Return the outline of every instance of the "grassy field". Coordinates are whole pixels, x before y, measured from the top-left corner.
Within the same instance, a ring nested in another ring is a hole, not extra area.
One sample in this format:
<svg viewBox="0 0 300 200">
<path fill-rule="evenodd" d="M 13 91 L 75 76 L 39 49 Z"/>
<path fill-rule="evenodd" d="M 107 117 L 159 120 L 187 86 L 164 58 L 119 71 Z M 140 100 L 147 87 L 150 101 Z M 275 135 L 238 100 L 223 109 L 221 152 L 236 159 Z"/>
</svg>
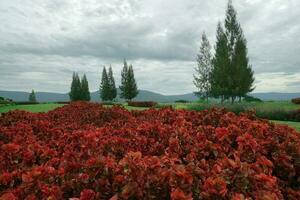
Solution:
<svg viewBox="0 0 300 200">
<path fill-rule="evenodd" d="M 0 106 L 0 113 L 4 113 L 13 110 L 23 110 L 31 112 L 46 112 L 50 110 L 52 110 L 58 107 L 62 107 L 64 105 L 62 104 L 54 104 L 48 103 L 50 104 L 45 104 L 27 105 L 12 105 Z"/>
<path fill-rule="evenodd" d="M 31 112 L 46 112 L 54 109 L 60 107 L 64 106 L 64 104 L 46 103 L 44 104 L 26 105 L 0 105 L 0 113 L 4 113 L 13 110 L 23 110 Z M 135 107 L 124 105 L 125 108 L 129 110 L 143 110 L 148 108 L 139 107 Z M 110 106 L 105 106 L 108 107 L 112 107 Z"/>
<path fill-rule="evenodd" d="M 279 121 L 273 120 L 271 121 L 277 124 L 282 124 L 287 125 L 294 128 L 298 131 L 300 132 L 300 122 L 295 122 L 283 121 Z"/>
</svg>

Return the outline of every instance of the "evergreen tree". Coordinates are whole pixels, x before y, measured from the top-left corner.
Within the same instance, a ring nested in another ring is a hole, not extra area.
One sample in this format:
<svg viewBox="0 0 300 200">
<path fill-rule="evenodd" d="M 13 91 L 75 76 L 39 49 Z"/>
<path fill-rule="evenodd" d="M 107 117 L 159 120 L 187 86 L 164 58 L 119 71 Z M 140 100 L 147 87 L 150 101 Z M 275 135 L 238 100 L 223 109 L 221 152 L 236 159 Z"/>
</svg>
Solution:
<svg viewBox="0 0 300 200">
<path fill-rule="evenodd" d="M 29 102 L 37 102 L 36 97 L 34 90 L 33 89 L 29 96 Z"/>
<path fill-rule="evenodd" d="M 90 94 L 88 82 L 86 75 L 84 74 L 81 80 L 81 100 L 88 101 L 90 101 Z"/>
<path fill-rule="evenodd" d="M 121 86 L 119 87 L 121 91 L 120 97 L 129 100 L 131 100 L 138 95 L 137 85 L 135 79 L 132 65 L 129 66 L 129 68 L 125 59 L 124 61 L 124 66 L 121 73 Z"/>
<path fill-rule="evenodd" d="M 226 34 L 228 44 L 228 48 L 230 63 L 227 73 L 230 76 L 228 88 L 228 96 L 230 96 L 233 103 L 235 98 L 245 96 L 249 92 L 253 91 L 252 85 L 254 81 L 253 74 L 251 67 L 248 63 L 246 40 L 244 37 L 242 29 L 237 19 L 237 14 L 232 4 L 232 0 L 229 0 L 227 9 L 225 22 Z"/>
<path fill-rule="evenodd" d="M 69 92 L 69 96 L 71 101 L 76 101 L 81 100 L 81 84 L 80 79 L 77 73 L 74 72 L 73 75 L 71 86 L 71 91 Z"/>
<path fill-rule="evenodd" d="M 241 29 L 240 25 L 237 20 L 237 14 L 233 6 L 232 1 L 233 0 L 229 0 L 228 2 L 226 14 L 225 23 L 225 27 L 226 31 L 225 31 L 227 38 L 228 42 L 229 54 L 231 59 L 232 59 L 234 52 L 234 48 L 236 44 L 237 40 L 242 33 L 242 29 Z"/>
<path fill-rule="evenodd" d="M 230 63 L 228 45 L 226 34 L 225 34 L 223 29 L 221 23 L 218 23 L 216 40 L 215 53 L 212 63 L 213 63 L 213 67 L 211 77 L 211 90 L 212 96 L 217 97 L 221 97 L 221 101 L 223 102 L 224 100 L 228 98 L 229 94 L 230 76 L 229 71 Z"/>
<path fill-rule="evenodd" d="M 110 65 L 109 69 L 108 76 L 110 91 L 110 96 L 109 94 L 110 98 L 109 96 L 110 100 L 111 100 L 115 99 L 117 95 L 117 91 L 114 78 L 113 75 L 112 67 Z"/>
<path fill-rule="evenodd" d="M 241 97 L 245 97 L 248 93 L 254 90 L 253 84 L 254 82 L 254 75 L 252 69 L 250 64 L 249 66 L 249 60 L 247 54 L 247 49 L 246 40 L 243 35 L 240 35 L 236 43 L 233 56 L 232 64 L 235 68 L 236 72 L 235 71 L 236 76 L 235 79 L 236 87 L 235 94 L 238 98 L 239 96 L 239 101 L 241 101 Z"/>
<path fill-rule="evenodd" d="M 134 98 L 138 95 L 138 91 L 137 86 L 134 75 L 134 73 L 132 65 L 130 65 L 128 71 L 128 86 L 127 99 L 132 100 Z"/>
<path fill-rule="evenodd" d="M 197 95 L 198 94 L 202 97 L 208 101 L 208 98 L 211 93 L 211 82 L 212 66 L 212 62 L 211 47 L 209 42 L 206 36 L 205 31 L 202 35 L 202 41 L 199 53 L 197 56 L 197 63 L 198 65 L 196 69 L 196 75 L 194 75 L 194 84 L 198 89 Z"/>
<path fill-rule="evenodd" d="M 100 96 L 102 100 L 102 101 L 106 101 L 111 100 L 110 93 L 111 91 L 109 82 L 109 78 L 107 74 L 106 68 L 104 67 L 103 69 L 101 81 L 100 90 Z"/>
<path fill-rule="evenodd" d="M 121 85 L 119 87 L 121 91 L 120 96 L 122 98 L 126 98 L 126 94 L 128 90 L 127 87 L 128 83 L 127 85 L 128 68 L 128 65 L 126 60 L 124 58 L 124 64 L 123 68 L 121 72 Z"/>
</svg>

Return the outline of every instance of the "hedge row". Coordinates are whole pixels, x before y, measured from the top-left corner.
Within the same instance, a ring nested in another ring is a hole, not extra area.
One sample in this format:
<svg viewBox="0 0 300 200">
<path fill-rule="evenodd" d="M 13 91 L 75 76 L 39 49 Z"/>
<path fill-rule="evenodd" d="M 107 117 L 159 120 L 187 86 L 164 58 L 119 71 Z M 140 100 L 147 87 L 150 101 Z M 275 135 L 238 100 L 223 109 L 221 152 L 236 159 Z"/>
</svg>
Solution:
<svg viewBox="0 0 300 200">
<path fill-rule="evenodd" d="M 288 110 L 280 108 L 264 109 L 250 107 L 243 105 L 239 104 L 227 105 L 222 106 L 220 105 L 196 104 L 198 105 L 192 105 L 188 106 L 188 110 L 192 110 L 201 111 L 208 109 L 209 109 L 213 106 L 214 107 L 222 107 L 228 110 L 229 111 L 236 113 L 234 114 L 239 114 L 245 112 L 251 111 L 255 112 L 255 113 L 257 117 L 272 120 L 287 121 L 291 121 L 300 122 L 300 109 L 296 110 Z"/>
<path fill-rule="evenodd" d="M 153 107 L 157 105 L 157 102 L 149 101 L 129 101 L 128 104 L 128 106 L 139 107 Z"/>
<path fill-rule="evenodd" d="M 294 104 L 300 104 L 300 96 L 299 98 L 295 98 L 291 100 Z"/>
</svg>

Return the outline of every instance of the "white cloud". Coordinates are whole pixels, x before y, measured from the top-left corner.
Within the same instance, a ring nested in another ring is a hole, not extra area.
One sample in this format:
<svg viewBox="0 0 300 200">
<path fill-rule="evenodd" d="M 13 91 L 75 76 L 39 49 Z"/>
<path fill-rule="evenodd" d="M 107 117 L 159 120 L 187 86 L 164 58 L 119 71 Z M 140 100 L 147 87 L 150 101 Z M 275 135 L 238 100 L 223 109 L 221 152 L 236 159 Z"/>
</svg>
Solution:
<svg viewBox="0 0 300 200">
<path fill-rule="evenodd" d="M 0 18 L 1 22 L 0 37 L 0 89 L 7 90 L 28 90 L 32 88 L 42 91 L 49 91 L 68 92 L 72 71 L 77 71 L 87 74 L 92 90 L 98 89 L 101 66 L 112 64 L 118 82 L 124 56 L 134 65 L 139 88 L 156 91 L 167 94 L 187 93 L 193 91 L 192 75 L 201 34 L 205 29 L 212 44 L 215 40 L 215 31 L 218 20 L 224 20 L 226 1 L 214 0 L 209 1 L 201 0 L 114 0 L 108 1 L 102 0 L 0 0 Z M 238 12 L 238 16 L 248 40 L 249 54 L 257 80 L 256 91 L 299 91 L 299 87 L 300 59 L 300 25 L 297 21 L 300 17 L 300 1 L 296 0 L 283 1 L 279 0 L 264 1 L 260 0 L 233 0 L 234 4 Z"/>
</svg>

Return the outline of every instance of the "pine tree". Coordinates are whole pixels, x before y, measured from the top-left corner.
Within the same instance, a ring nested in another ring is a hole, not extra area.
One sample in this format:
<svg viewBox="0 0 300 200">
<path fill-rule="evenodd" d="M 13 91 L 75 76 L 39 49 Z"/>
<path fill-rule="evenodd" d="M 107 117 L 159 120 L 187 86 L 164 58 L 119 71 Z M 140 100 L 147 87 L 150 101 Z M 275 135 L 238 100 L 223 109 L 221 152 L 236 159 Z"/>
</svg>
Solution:
<svg viewBox="0 0 300 200">
<path fill-rule="evenodd" d="M 243 35 L 240 35 L 235 46 L 232 63 L 233 66 L 235 66 L 237 76 L 235 82 L 236 80 L 237 87 L 235 95 L 239 97 L 239 101 L 241 101 L 241 98 L 245 96 L 250 92 L 254 90 L 253 84 L 254 82 L 254 74 L 252 70 L 251 65 L 249 65 L 249 60 L 247 54 L 247 49 L 246 40 Z"/>
<path fill-rule="evenodd" d="M 103 102 L 104 101 L 109 101 L 110 99 L 110 89 L 109 80 L 105 66 L 103 69 L 101 81 L 100 90 L 100 96 Z"/>
<path fill-rule="evenodd" d="M 198 89 L 197 95 L 198 94 L 202 97 L 208 101 L 208 98 L 211 93 L 211 82 L 212 66 L 212 62 L 211 47 L 209 42 L 206 36 L 205 31 L 202 35 L 202 41 L 199 53 L 197 56 L 197 63 L 198 65 L 196 69 L 196 75 L 194 75 L 194 84 Z"/>
<path fill-rule="evenodd" d="M 110 65 L 109 69 L 108 76 L 110 91 L 109 99 L 111 100 L 111 101 L 116 98 L 117 94 L 117 91 L 114 78 L 113 75 L 112 67 Z"/>
<path fill-rule="evenodd" d="M 215 54 L 212 63 L 213 63 L 213 67 L 211 77 L 211 90 L 212 96 L 217 97 L 221 97 L 221 101 L 223 102 L 224 100 L 228 98 L 229 94 L 230 76 L 229 71 L 230 63 L 228 45 L 226 34 L 225 34 L 221 24 L 219 21 L 217 28 L 216 44 L 215 49 Z"/>
<path fill-rule="evenodd" d="M 121 91 L 120 97 L 129 100 L 131 100 L 138 95 L 137 85 L 135 79 L 132 65 L 129 66 L 129 68 L 125 59 L 124 61 L 124 66 L 121 73 L 121 86 L 119 87 Z"/>
<path fill-rule="evenodd" d="M 36 97 L 34 90 L 33 89 L 29 96 L 29 102 L 37 102 Z"/>
<path fill-rule="evenodd" d="M 235 98 L 238 97 L 240 98 L 253 90 L 252 86 L 254 81 L 253 74 L 251 67 L 248 63 L 246 40 L 244 37 L 242 29 L 237 19 L 237 14 L 234 8 L 231 0 L 229 0 L 227 9 L 225 22 L 226 34 L 228 45 L 228 49 L 230 61 L 229 69 L 226 73 L 230 75 L 228 91 L 228 95 L 231 97 L 231 101 L 234 102 Z"/>
<path fill-rule="evenodd" d="M 130 101 L 138 95 L 138 91 L 137 86 L 134 75 L 134 73 L 132 65 L 130 65 L 128 71 L 128 86 L 127 99 L 131 100 Z"/>
<path fill-rule="evenodd" d="M 81 80 L 81 100 L 88 101 L 90 101 L 90 94 L 88 82 L 86 75 L 84 74 Z"/>
<path fill-rule="evenodd" d="M 121 98 L 125 98 L 126 99 L 127 94 L 126 94 L 128 90 L 127 85 L 128 85 L 127 83 L 128 79 L 127 81 L 128 71 L 128 65 L 126 60 L 124 58 L 124 64 L 123 68 L 121 72 L 121 85 L 119 87 L 121 91 L 120 96 Z"/>
<path fill-rule="evenodd" d="M 69 94 L 70 100 L 72 101 L 76 101 L 81 100 L 81 84 L 80 79 L 77 73 L 74 72 L 73 75 L 71 86 L 71 90 Z"/>
</svg>

